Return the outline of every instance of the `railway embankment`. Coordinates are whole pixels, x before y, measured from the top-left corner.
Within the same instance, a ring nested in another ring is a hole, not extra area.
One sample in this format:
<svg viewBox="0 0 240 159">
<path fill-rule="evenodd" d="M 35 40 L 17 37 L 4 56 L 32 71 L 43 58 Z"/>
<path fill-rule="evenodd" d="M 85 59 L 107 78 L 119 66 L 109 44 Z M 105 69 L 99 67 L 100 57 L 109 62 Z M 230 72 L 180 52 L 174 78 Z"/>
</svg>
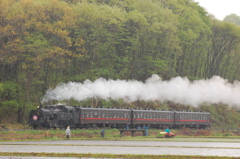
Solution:
<svg viewBox="0 0 240 159">
<path fill-rule="evenodd" d="M 170 139 L 165 139 L 159 136 L 160 132 L 165 131 L 158 129 L 148 129 L 148 136 L 143 136 L 141 132 L 135 132 L 134 137 L 132 137 L 132 133 L 126 131 L 122 137 L 118 129 L 105 129 L 105 136 L 104 140 L 148 140 L 152 141 L 167 140 L 178 140 L 190 138 L 196 139 L 201 138 L 201 141 L 203 138 L 224 139 L 240 139 L 240 130 L 204 130 L 190 129 L 170 130 L 175 133 L 175 137 Z M 38 140 L 61 140 L 65 139 L 65 130 L 63 129 L 34 130 L 32 129 L 1 129 L 0 134 L 0 141 L 15 141 Z M 72 129 L 70 138 L 76 140 L 102 140 L 100 133 L 101 129 Z"/>
</svg>

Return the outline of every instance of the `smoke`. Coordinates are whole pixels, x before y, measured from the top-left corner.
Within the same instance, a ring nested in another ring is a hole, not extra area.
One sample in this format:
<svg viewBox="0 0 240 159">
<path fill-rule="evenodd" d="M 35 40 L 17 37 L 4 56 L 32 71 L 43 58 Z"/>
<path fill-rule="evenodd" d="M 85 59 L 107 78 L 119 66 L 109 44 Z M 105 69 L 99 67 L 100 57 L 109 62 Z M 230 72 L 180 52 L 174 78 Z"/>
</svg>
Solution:
<svg viewBox="0 0 240 159">
<path fill-rule="evenodd" d="M 43 99 L 43 102 L 47 102 L 53 100 L 61 101 L 64 100 L 74 99 L 78 101 L 83 101 L 89 98 L 99 98 L 107 100 L 111 98 L 116 100 L 119 99 L 123 99 L 129 102 L 132 102 L 137 100 L 152 101 L 158 100 L 163 102 L 164 101 L 173 101 L 173 102 L 197 107 L 198 106 L 205 103 L 213 104 L 217 104 L 222 103 L 231 106 L 240 106 L 240 82 L 236 81 L 233 83 L 229 83 L 228 80 L 222 78 L 218 76 L 215 76 L 210 79 L 204 80 L 200 80 L 190 81 L 189 79 L 180 77 L 175 77 L 168 81 L 164 81 L 157 75 L 154 75 L 145 81 L 145 83 L 139 81 L 133 80 L 107 80 L 103 78 L 100 78 L 92 82 L 89 80 L 87 80 L 82 83 L 71 82 L 64 84 L 58 85 L 55 89 L 51 89 L 47 91 Z"/>
</svg>

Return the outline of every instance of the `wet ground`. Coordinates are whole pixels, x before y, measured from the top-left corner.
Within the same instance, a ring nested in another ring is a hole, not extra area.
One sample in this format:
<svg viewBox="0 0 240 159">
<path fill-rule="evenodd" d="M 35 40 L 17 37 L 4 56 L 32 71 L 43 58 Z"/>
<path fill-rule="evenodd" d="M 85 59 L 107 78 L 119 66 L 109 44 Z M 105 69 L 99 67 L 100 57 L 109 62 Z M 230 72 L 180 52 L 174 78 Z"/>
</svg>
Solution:
<svg viewBox="0 0 240 159">
<path fill-rule="evenodd" d="M 236 157 L 240 157 L 240 142 L 235 139 L 218 142 L 215 142 L 215 140 L 207 139 L 203 139 L 204 142 L 200 142 L 170 141 L 172 140 L 166 141 L 117 141 L 95 140 L 66 140 L 44 141 L 34 141 L 12 142 L 0 142 L 0 152 L 34 152 L 38 153 L 42 152 L 51 153 L 96 153 L 119 154 L 136 154 L 159 155 L 187 155 L 210 156 L 221 156 Z"/>
</svg>

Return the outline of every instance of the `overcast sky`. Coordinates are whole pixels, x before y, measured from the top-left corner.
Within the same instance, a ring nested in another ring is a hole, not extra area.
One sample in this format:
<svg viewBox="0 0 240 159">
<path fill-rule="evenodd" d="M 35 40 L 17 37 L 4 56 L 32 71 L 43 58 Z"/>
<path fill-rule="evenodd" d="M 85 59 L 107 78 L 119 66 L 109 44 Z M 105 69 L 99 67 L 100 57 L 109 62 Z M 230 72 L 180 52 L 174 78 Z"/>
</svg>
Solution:
<svg viewBox="0 0 240 159">
<path fill-rule="evenodd" d="M 200 5 L 208 11 L 206 12 L 213 14 L 217 19 L 222 20 L 224 19 L 224 17 L 230 14 L 234 13 L 240 16 L 240 0 L 194 0 L 195 2 L 199 2 Z"/>
</svg>

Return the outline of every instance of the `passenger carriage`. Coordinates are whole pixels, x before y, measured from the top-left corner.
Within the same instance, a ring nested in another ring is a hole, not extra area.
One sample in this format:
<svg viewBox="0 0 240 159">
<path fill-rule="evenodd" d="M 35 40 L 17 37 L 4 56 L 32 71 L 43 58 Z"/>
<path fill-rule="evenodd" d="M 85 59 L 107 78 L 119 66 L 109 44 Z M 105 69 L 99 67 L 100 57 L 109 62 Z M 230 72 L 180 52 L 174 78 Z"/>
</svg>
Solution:
<svg viewBox="0 0 240 159">
<path fill-rule="evenodd" d="M 208 112 L 195 112 L 175 111 L 175 124 L 176 128 L 186 127 L 187 128 L 205 129 L 206 127 L 210 126 L 210 113 Z"/>
<path fill-rule="evenodd" d="M 79 124 L 80 127 L 106 127 L 121 128 L 125 128 L 126 126 L 131 124 L 131 110 L 129 109 L 125 109 L 107 108 L 97 108 L 85 107 L 81 107 L 79 115 L 80 119 Z"/>
<path fill-rule="evenodd" d="M 174 123 L 174 113 L 173 111 L 169 111 L 153 110 L 133 110 L 133 114 L 132 121 L 133 127 L 143 127 L 145 126 L 155 128 L 163 128 L 167 126 L 168 127 L 172 127 L 172 126 Z"/>
</svg>

